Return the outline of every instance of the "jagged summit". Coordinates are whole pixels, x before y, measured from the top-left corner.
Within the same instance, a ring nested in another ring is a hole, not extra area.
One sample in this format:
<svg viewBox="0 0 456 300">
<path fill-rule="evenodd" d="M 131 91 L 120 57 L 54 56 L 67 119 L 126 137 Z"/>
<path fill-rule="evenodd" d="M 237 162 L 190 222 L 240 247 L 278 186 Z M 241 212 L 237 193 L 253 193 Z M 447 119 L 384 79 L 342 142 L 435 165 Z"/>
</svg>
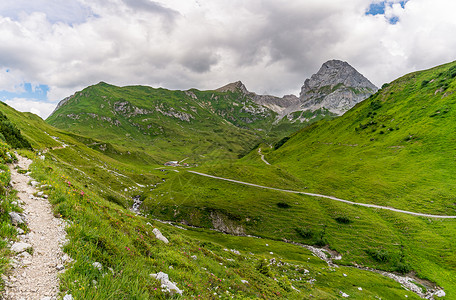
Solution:
<svg viewBox="0 0 456 300">
<path fill-rule="evenodd" d="M 241 81 L 235 81 L 237 82 L 230 83 L 224 86 L 217 89 L 216 90 L 216 91 L 221 92 L 235 92 L 239 91 L 245 94 L 248 94 L 249 92 L 245 86 Z"/>
<path fill-rule="evenodd" d="M 324 63 L 320 69 L 316 74 L 312 75 L 310 79 L 306 79 L 301 89 L 300 99 L 301 104 L 299 110 L 308 109 L 313 110 L 325 108 L 334 113 L 341 115 L 359 102 L 365 99 L 377 91 L 377 87 L 350 65 L 346 62 L 338 60 L 331 60 Z"/>
</svg>

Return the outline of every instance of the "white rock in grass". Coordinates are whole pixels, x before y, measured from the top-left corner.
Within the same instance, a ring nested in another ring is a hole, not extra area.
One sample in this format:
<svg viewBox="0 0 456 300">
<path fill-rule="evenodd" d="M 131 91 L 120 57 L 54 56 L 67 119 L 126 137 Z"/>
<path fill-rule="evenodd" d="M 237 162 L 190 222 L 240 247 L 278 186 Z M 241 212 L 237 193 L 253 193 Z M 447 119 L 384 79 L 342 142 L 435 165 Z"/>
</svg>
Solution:
<svg viewBox="0 0 456 300">
<path fill-rule="evenodd" d="M 93 267 L 97 269 L 101 272 L 102 270 L 102 264 L 98 262 L 94 262 L 92 265 Z"/>
<path fill-rule="evenodd" d="M 341 291 L 340 293 L 343 298 L 348 298 L 349 296 L 349 295 Z"/>
<path fill-rule="evenodd" d="M 240 252 L 239 251 L 234 249 L 230 249 L 231 252 L 237 255 L 240 255 Z"/>
<path fill-rule="evenodd" d="M 162 241 L 167 244 L 169 243 L 168 239 L 162 235 L 162 233 L 158 230 L 160 229 L 154 228 L 153 231 L 154 235 L 155 233 L 156 238 Z"/>
<path fill-rule="evenodd" d="M 71 294 L 66 294 L 63 298 L 63 300 L 73 300 L 73 298 Z"/>
<path fill-rule="evenodd" d="M 40 182 L 35 181 L 31 181 L 31 185 L 34 187 L 35 187 L 40 184 L 38 183 Z"/>
<path fill-rule="evenodd" d="M 162 291 L 167 292 L 168 292 L 172 295 L 177 294 L 175 293 L 182 295 L 183 291 L 179 289 L 176 285 L 176 284 L 169 280 L 168 275 L 168 274 L 161 272 L 160 272 L 156 274 L 150 274 L 150 275 L 161 282 Z"/>
<path fill-rule="evenodd" d="M 439 297 L 445 297 L 446 295 L 446 293 L 442 290 L 438 290 L 434 295 L 434 296 Z"/>
<path fill-rule="evenodd" d="M 18 243 L 14 243 L 11 248 L 11 251 L 18 253 L 24 252 L 25 251 L 33 246 L 27 243 L 21 242 L 16 242 Z"/>
<path fill-rule="evenodd" d="M 242 283 L 246 284 L 250 283 L 246 280 L 241 280 Z"/>
</svg>

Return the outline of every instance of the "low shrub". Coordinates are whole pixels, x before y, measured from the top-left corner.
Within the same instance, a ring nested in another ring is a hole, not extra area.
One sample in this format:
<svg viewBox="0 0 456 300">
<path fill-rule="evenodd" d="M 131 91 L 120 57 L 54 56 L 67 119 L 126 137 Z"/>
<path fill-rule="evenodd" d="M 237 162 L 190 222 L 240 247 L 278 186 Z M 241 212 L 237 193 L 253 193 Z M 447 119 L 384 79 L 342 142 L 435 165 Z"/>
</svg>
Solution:
<svg viewBox="0 0 456 300">
<path fill-rule="evenodd" d="M 295 230 L 299 236 L 305 239 L 307 239 L 312 238 L 313 234 L 313 232 L 308 228 L 295 228 Z"/>
<path fill-rule="evenodd" d="M 280 208 L 284 208 L 286 209 L 288 208 L 292 208 L 290 207 L 292 206 L 287 203 L 283 202 L 279 202 L 278 204 L 277 202 L 277 206 Z"/>
<path fill-rule="evenodd" d="M 380 262 L 388 262 L 390 259 L 390 255 L 388 251 L 381 249 L 369 249 L 367 252 L 369 256 L 373 258 L 375 261 Z"/>
<path fill-rule="evenodd" d="M 347 224 L 351 223 L 351 220 L 346 216 L 339 216 L 334 219 L 339 223 L 343 224 Z"/>
</svg>

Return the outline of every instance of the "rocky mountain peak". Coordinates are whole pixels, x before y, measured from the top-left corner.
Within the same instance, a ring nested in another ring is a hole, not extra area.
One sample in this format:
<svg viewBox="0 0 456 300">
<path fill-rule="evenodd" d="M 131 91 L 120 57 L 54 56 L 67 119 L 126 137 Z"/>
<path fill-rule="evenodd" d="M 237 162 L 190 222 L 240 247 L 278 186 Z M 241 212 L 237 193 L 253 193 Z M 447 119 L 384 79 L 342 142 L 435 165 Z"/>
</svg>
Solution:
<svg viewBox="0 0 456 300">
<path fill-rule="evenodd" d="M 334 113 L 341 115 L 359 102 L 365 99 L 377 91 L 377 87 L 350 65 L 346 62 L 338 60 L 331 60 L 324 63 L 316 74 L 312 75 L 310 79 L 306 79 L 301 89 L 300 98 L 300 109 L 308 109 L 313 110 L 325 108 Z"/>
<path fill-rule="evenodd" d="M 249 92 L 245 86 L 241 81 L 235 81 L 237 82 L 230 83 L 224 86 L 217 89 L 216 90 L 216 91 L 221 92 L 229 92 L 227 91 L 233 92 L 237 92 L 239 91 L 245 94 L 248 94 Z"/>
</svg>

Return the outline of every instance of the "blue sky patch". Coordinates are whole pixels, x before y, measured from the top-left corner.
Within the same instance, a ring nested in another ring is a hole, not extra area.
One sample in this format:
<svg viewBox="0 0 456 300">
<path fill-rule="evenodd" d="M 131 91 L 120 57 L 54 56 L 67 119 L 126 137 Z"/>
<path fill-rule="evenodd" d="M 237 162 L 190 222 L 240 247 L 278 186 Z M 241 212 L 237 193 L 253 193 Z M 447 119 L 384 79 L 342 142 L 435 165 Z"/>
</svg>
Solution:
<svg viewBox="0 0 456 300">
<path fill-rule="evenodd" d="M 6 91 L 4 90 L 0 91 L 0 100 L 4 101 L 9 99 L 18 98 L 22 98 L 31 99 L 39 101 L 46 101 L 47 99 L 47 95 L 49 91 L 49 86 L 40 84 L 41 85 L 33 85 L 30 83 L 24 83 L 22 87 L 23 91 L 19 92 L 14 92 Z"/>
<path fill-rule="evenodd" d="M 371 3 L 368 9 L 365 14 L 368 15 L 384 15 L 385 13 L 386 7 L 388 6 L 392 7 L 393 3 L 388 1 L 380 1 L 382 2 Z M 391 24 L 396 24 L 399 20 L 399 19 L 396 15 L 395 17 L 389 18 L 388 21 Z M 405 4 L 410 0 L 405 0 L 397 2 L 402 6 L 400 7 L 405 8 Z"/>
</svg>

